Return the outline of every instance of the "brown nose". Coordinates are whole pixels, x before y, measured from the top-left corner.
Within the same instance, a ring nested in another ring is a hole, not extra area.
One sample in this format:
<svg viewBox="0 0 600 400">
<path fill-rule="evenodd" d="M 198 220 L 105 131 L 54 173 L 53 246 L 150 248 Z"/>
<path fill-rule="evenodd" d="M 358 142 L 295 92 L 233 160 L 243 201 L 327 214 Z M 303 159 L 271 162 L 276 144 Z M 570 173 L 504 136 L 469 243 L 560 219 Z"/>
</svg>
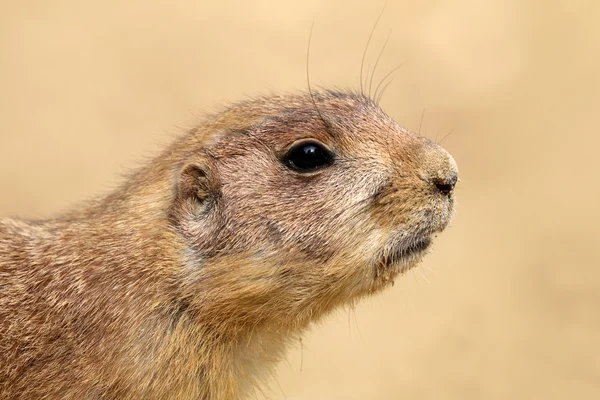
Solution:
<svg viewBox="0 0 600 400">
<path fill-rule="evenodd" d="M 447 196 L 451 194 L 457 182 L 458 178 L 458 174 L 452 170 L 446 177 L 442 178 L 434 178 L 433 182 L 437 190 L 442 194 Z"/>
<path fill-rule="evenodd" d="M 447 196 L 451 195 L 458 181 L 458 168 L 454 159 L 448 152 L 441 147 L 430 140 L 425 138 L 421 138 L 423 146 L 422 148 L 424 153 L 423 164 L 423 170 L 425 179 L 437 193 Z"/>
</svg>

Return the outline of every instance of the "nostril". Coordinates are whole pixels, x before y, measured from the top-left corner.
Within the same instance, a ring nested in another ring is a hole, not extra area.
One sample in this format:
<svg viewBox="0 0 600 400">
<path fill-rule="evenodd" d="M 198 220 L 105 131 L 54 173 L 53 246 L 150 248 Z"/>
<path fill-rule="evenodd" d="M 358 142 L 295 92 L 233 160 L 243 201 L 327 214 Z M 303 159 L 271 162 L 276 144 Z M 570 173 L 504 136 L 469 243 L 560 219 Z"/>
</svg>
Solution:
<svg viewBox="0 0 600 400">
<path fill-rule="evenodd" d="M 434 183 L 436 187 L 439 192 L 445 195 L 449 195 L 453 190 L 456 184 L 458 179 L 458 175 L 453 175 L 448 178 L 435 180 Z"/>
</svg>

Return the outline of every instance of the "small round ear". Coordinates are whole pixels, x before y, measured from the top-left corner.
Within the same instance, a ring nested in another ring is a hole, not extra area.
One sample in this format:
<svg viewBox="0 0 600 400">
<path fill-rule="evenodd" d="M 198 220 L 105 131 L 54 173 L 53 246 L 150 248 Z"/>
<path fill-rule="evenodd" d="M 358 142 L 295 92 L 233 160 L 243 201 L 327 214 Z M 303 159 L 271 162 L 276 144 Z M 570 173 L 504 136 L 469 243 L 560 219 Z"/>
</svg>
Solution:
<svg viewBox="0 0 600 400">
<path fill-rule="evenodd" d="M 216 183 L 207 160 L 203 159 L 193 159 L 186 162 L 179 173 L 179 179 L 177 189 L 177 197 L 180 202 L 187 202 L 191 201 L 197 204 L 202 204 L 216 192 Z"/>
<path fill-rule="evenodd" d="M 198 228 L 197 222 L 210 210 L 215 206 L 218 198 L 219 190 L 219 183 L 215 173 L 211 166 L 209 159 L 202 157 L 194 157 L 184 161 L 180 169 L 176 171 L 173 203 L 170 208 L 170 218 L 175 225 L 182 227 L 185 232 L 195 232 Z"/>
</svg>

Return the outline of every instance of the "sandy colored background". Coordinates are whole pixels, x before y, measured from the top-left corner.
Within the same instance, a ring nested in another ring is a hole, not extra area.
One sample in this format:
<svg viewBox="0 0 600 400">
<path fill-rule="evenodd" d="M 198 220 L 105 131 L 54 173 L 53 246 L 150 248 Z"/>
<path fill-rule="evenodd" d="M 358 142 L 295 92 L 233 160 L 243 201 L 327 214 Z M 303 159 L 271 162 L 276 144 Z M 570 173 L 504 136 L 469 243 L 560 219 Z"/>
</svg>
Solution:
<svg viewBox="0 0 600 400">
<path fill-rule="evenodd" d="M 276 399 L 600 399 L 600 225 L 600 154 L 600 1 L 520 1 L 516 0 L 404 1 L 389 1 L 368 53 L 367 64 L 371 69 L 388 32 L 392 32 L 375 79 L 403 62 L 382 103 L 389 115 L 416 132 L 425 109 L 421 133 L 438 140 L 454 129 L 444 143 L 458 161 L 462 182 L 458 191 L 458 213 L 450 229 L 437 240 L 434 250 L 420 269 L 398 280 L 393 288 L 351 310 L 343 310 L 314 327 L 290 353 L 264 395 Z M 360 59 L 370 31 L 383 3 L 305 0 L 301 2 L 233 1 L 3 1 L 0 7 L 0 216 L 50 217 L 83 200 L 107 192 L 120 182 L 120 174 L 134 167 L 217 105 L 259 93 L 305 89 L 305 55 L 311 21 L 315 20 L 310 67 L 313 84 L 358 87 Z"/>
</svg>

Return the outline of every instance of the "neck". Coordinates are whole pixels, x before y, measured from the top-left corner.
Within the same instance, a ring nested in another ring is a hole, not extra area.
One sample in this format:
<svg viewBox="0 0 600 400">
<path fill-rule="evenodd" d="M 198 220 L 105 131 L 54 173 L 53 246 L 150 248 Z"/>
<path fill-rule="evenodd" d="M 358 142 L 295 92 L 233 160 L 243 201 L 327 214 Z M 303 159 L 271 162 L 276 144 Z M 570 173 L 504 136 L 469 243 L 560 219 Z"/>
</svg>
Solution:
<svg viewBox="0 0 600 400">
<path fill-rule="evenodd" d="M 273 333 L 264 328 L 234 322 L 239 316 L 226 314 L 236 306 L 224 294 L 229 289 L 224 285 L 231 276 L 224 276 L 225 281 L 213 282 L 204 278 L 222 266 L 193 265 L 191 260 L 186 260 L 186 246 L 184 241 L 171 227 L 168 219 L 169 197 L 158 190 L 139 190 L 131 183 L 127 189 L 118 191 L 107 199 L 81 212 L 74 212 L 60 219 L 39 223 L 9 222 L 10 230 L 5 236 L 17 237 L 34 275 L 27 283 L 35 288 L 39 308 L 22 311 L 31 313 L 22 319 L 31 321 L 40 316 L 48 322 L 38 336 L 42 341 L 58 332 L 67 334 L 65 324 L 71 329 L 76 340 L 57 341 L 52 349 L 40 343 L 40 351 L 48 354 L 24 354 L 23 363 L 30 357 L 51 357 L 50 353 L 61 354 L 65 361 L 63 387 L 64 393 L 100 392 L 94 385 L 103 381 L 102 395 L 107 391 L 117 397 L 127 397 L 132 387 L 143 398 L 180 397 L 237 399 L 253 389 L 254 383 L 268 372 L 279 358 L 284 346 L 281 332 Z M 72 375 L 78 371 L 87 371 L 94 376 L 86 388 L 76 387 Z M 60 313 L 55 314 L 56 308 L 41 306 L 54 300 L 60 298 Z"/>
</svg>

